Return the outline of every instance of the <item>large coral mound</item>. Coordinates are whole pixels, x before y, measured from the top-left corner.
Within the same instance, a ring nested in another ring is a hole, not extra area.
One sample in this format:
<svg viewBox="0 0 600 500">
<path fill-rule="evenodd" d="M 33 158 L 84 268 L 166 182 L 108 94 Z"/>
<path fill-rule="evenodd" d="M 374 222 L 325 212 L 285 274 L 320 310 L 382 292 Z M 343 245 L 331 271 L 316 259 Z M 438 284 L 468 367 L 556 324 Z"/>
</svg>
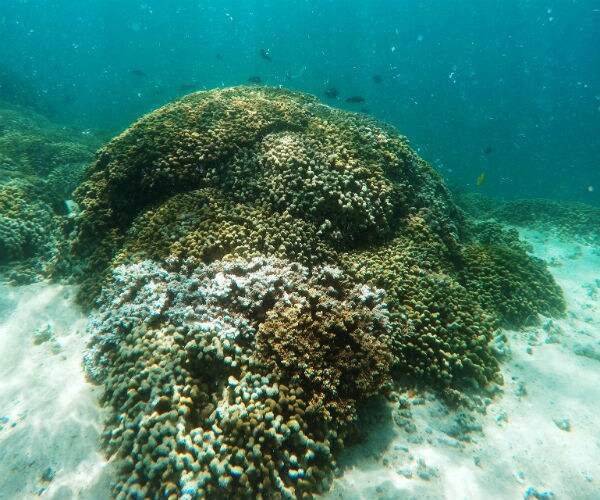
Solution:
<svg viewBox="0 0 600 500">
<path fill-rule="evenodd" d="M 466 387 L 479 387 L 497 379 L 498 365 L 490 344 L 502 323 L 516 323 L 540 314 L 560 314 L 564 307 L 561 294 L 542 264 L 530 258 L 514 234 L 495 226 L 475 226 L 458 209 L 438 174 L 409 148 L 408 141 L 391 128 L 368 117 L 326 107 L 310 96 L 281 89 L 239 87 L 192 94 L 144 117 L 103 148 L 75 194 L 82 211 L 77 220 L 73 250 L 84 271 L 80 300 L 99 307 L 89 326 L 93 339 L 86 363 L 89 374 L 106 385 L 104 400 L 112 412 L 105 434 L 105 445 L 123 464 L 115 492 L 121 498 L 307 498 L 327 488 L 336 469 L 335 452 L 357 432 L 357 402 L 384 390 L 394 376 L 433 386 L 452 396 Z"/>
<path fill-rule="evenodd" d="M 225 194 L 228 200 L 268 208 L 271 212 L 285 213 L 305 223 L 307 233 L 302 244 L 312 235 L 337 248 L 350 247 L 389 236 L 407 212 L 428 206 L 429 222 L 450 239 L 456 238 L 458 213 L 438 175 L 411 151 L 405 138 L 374 120 L 324 106 L 311 96 L 279 89 L 241 87 L 193 94 L 166 106 L 143 118 L 105 147 L 76 193 L 77 199 L 84 211 L 76 241 L 76 250 L 86 256 L 92 250 L 97 271 L 108 265 L 106 254 L 113 255 L 130 236 L 126 234 L 136 216 L 177 194 L 207 187 Z M 102 238 L 103 249 L 92 243 Z"/>
</svg>

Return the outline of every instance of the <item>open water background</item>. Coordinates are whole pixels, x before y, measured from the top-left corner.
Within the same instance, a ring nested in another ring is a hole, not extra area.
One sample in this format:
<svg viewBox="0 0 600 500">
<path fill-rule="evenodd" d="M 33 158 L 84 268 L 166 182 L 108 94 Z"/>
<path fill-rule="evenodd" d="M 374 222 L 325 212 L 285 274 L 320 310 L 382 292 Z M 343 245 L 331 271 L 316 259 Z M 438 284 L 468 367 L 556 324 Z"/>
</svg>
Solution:
<svg viewBox="0 0 600 500">
<path fill-rule="evenodd" d="M 397 127 L 421 154 L 457 187 L 505 197 L 544 197 L 600 204 L 600 3 L 596 0 L 331 0 L 225 1 L 1 0 L 0 5 L 0 100 L 32 105 L 61 123 L 117 134 L 141 115 L 189 91 L 248 83 L 248 77 L 259 76 L 265 85 L 280 85 L 316 94 L 328 104 L 371 114 Z M 333 87 L 339 90 L 339 97 L 330 100 L 322 92 Z M 344 102 L 349 96 L 364 96 L 365 103 L 352 104 Z M 478 175 L 484 174 L 485 182 L 476 187 Z M 261 57 L 260 50 L 268 51 L 271 61 Z"/>
</svg>

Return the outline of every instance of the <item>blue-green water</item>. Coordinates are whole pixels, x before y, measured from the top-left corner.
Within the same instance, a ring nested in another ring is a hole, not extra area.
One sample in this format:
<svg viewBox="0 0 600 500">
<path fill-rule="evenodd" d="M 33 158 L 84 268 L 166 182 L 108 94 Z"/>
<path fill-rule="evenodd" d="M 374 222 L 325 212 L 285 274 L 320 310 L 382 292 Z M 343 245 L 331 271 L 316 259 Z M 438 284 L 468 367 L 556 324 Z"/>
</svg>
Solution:
<svg viewBox="0 0 600 500">
<path fill-rule="evenodd" d="M 121 130 L 142 114 L 190 91 L 246 83 L 250 76 L 259 76 L 266 85 L 281 85 L 315 94 L 334 106 L 366 111 L 390 123 L 408 136 L 422 155 L 459 186 L 473 188 L 480 173 L 486 174 L 480 191 L 507 197 L 540 196 L 597 203 L 600 198 L 600 3 L 595 0 L 390 1 L 197 1 L 175 2 L 67 1 L 22 0 L 1 2 L 0 11 L 0 68 L 25 82 L 41 107 L 50 110 L 55 120 L 87 128 Z M 5 80 L 0 97 L 10 99 L 25 87 L 8 85 Z M 339 90 L 338 98 L 329 99 L 322 93 L 331 86 Z M 348 104 L 345 99 L 358 94 L 366 99 L 364 103 Z M 261 48 L 269 53 L 270 61 L 260 56 Z"/>
<path fill-rule="evenodd" d="M 398 499 L 447 498 L 597 499 L 600 457 L 596 434 L 600 381 L 600 56 L 599 1 L 431 1 L 162 2 L 4 0 L 0 10 L 0 500 L 35 498 L 119 499 L 358 498 Z M 367 115 L 392 123 L 449 183 L 456 197 L 395 132 Z M 336 110 L 288 88 L 311 93 Z"/>
</svg>

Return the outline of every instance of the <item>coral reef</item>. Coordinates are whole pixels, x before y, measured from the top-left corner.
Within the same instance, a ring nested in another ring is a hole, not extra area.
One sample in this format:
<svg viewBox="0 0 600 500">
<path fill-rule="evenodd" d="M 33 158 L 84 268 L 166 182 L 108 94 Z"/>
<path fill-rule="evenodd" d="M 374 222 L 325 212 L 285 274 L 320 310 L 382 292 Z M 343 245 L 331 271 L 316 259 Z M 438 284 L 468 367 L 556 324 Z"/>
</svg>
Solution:
<svg viewBox="0 0 600 500">
<path fill-rule="evenodd" d="M 470 215 L 476 218 L 483 218 L 490 212 L 500 207 L 505 202 L 502 200 L 480 192 L 466 192 L 458 186 L 450 186 L 457 204 Z"/>
<path fill-rule="evenodd" d="M 473 222 L 470 227 L 470 240 L 474 243 L 478 243 L 485 246 L 493 245 L 506 247 L 520 250 L 531 253 L 533 250 L 532 246 L 520 239 L 519 232 L 513 228 L 507 228 L 499 223 L 491 220 Z"/>
<path fill-rule="evenodd" d="M 496 312 L 508 326 L 517 327 L 529 322 L 534 323 L 539 313 L 551 316 L 562 316 L 566 310 L 566 305 L 560 288 L 555 282 L 542 261 L 527 255 L 522 249 L 495 245 L 470 244 L 463 249 L 464 266 L 459 273 L 459 279 L 466 287 L 474 292 L 478 302 L 487 310 Z"/>
<path fill-rule="evenodd" d="M 98 283 L 98 274 L 105 273 L 110 264 L 106 248 L 119 249 L 127 239 L 126 232 L 137 215 L 176 194 L 202 188 L 211 188 L 226 194 L 227 198 L 239 203 L 264 205 L 274 212 L 284 213 L 313 226 L 323 243 L 336 248 L 349 248 L 390 236 L 406 212 L 428 206 L 430 225 L 450 243 L 457 240 L 461 217 L 437 173 L 410 150 L 407 140 L 391 129 L 363 115 L 356 115 L 324 106 L 311 96 L 281 89 L 239 87 L 192 94 L 147 115 L 102 149 L 96 162 L 89 168 L 86 181 L 76 190 L 75 198 L 83 210 L 74 247 L 76 253 L 89 260 L 90 281 Z M 103 240 L 103 249 L 94 243 Z"/>
<path fill-rule="evenodd" d="M 101 143 L 96 135 L 62 127 L 54 124 L 44 117 L 26 109 L 14 106 L 2 106 L 0 110 L 0 180 L 6 177 L 19 176 L 34 176 L 45 179 L 55 168 L 71 165 L 79 169 L 84 165 L 92 160 L 94 153 Z"/>
<path fill-rule="evenodd" d="M 336 469 L 335 452 L 356 435 L 358 402 L 385 389 L 394 377 L 432 386 L 452 396 L 464 389 L 499 382 L 497 352 L 492 345 L 501 325 L 519 323 L 541 314 L 560 314 L 563 309 L 562 294 L 542 264 L 528 256 L 516 235 L 493 223 L 473 224 L 457 206 L 437 173 L 411 150 L 406 139 L 389 127 L 363 115 L 331 109 L 307 94 L 260 87 L 240 87 L 191 94 L 142 118 L 101 150 L 74 196 L 81 209 L 76 221 L 72 250 L 83 271 L 79 301 L 100 307 L 90 323 L 92 341 L 85 366 L 92 377 L 105 385 L 104 403 L 111 408 L 104 444 L 123 466 L 115 491 L 117 498 L 307 498 L 327 489 Z"/>
<path fill-rule="evenodd" d="M 484 385 L 496 377 L 497 363 L 488 345 L 499 326 L 498 319 L 479 306 L 475 295 L 453 277 L 453 257 L 439 236 L 430 230 L 421 216 L 407 218 L 407 224 L 392 241 L 378 248 L 346 254 L 347 266 L 356 270 L 357 278 L 387 291 L 393 333 L 393 348 L 396 370 L 403 376 L 409 376 L 444 389 L 454 386 Z"/>
<path fill-rule="evenodd" d="M 249 257 L 260 255 L 272 255 L 293 261 L 317 264 L 334 260 L 333 252 L 319 237 L 318 230 L 313 224 L 293 217 L 288 211 L 274 212 L 265 204 L 242 204 L 227 198 L 223 193 L 211 188 L 205 188 L 174 196 L 158 207 L 149 209 L 134 220 L 126 236 L 126 242 L 115 262 L 125 260 L 131 255 L 159 260 L 175 255 L 180 261 L 191 257 L 206 263 L 230 255 Z"/>
<path fill-rule="evenodd" d="M 39 182 L 17 179 L 4 183 L 0 183 L 0 266 L 5 267 L 11 263 L 13 267 L 9 272 L 10 279 L 15 282 L 26 282 L 34 280 L 39 276 L 47 276 L 52 274 L 58 256 L 61 243 L 62 227 L 50 206 L 44 202 L 43 184 Z"/>
<path fill-rule="evenodd" d="M 67 253 L 66 238 L 69 211 L 65 203 L 71 196 L 72 192 L 81 181 L 81 174 L 84 164 L 90 161 L 99 142 L 92 134 L 82 134 L 56 126 L 43 117 L 32 112 L 15 106 L 5 106 L 0 109 L 0 266 L 11 281 L 17 283 L 28 282 L 53 275 L 60 266 L 60 255 Z"/>
<path fill-rule="evenodd" d="M 555 200 L 539 199 L 531 199 L 527 200 L 517 200 L 509 202 L 498 208 L 489 212 L 486 216 L 518 226 L 537 228 L 548 230 L 571 236 L 582 236 L 592 238 L 596 243 L 600 243 L 600 207 L 574 202 L 563 202 Z"/>
<path fill-rule="evenodd" d="M 455 193 L 457 203 L 471 215 L 479 220 L 486 220 L 486 225 L 495 222 L 545 231 L 555 234 L 571 237 L 596 245 L 600 244 L 600 207 L 583 203 L 544 199 L 527 199 L 513 200 L 508 202 L 478 193 Z"/>
<path fill-rule="evenodd" d="M 308 268 L 274 258 L 256 258 L 189 267 L 167 270 L 150 261 L 116 268 L 112 282 L 103 289 L 100 309 L 92 323 L 94 345 L 85 362 L 91 375 L 105 383 L 105 400 L 115 411 L 104 435 L 108 450 L 121 456 L 124 480 L 117 485 L 117 498 L 147 497 L 194 498 L 199 489 L 210 498 L 300 498 L 328 488 L 335 466 L 333 454 L 356 422 L 355 401 L 377 392 L 388 382 L 391 359 L 389 352 L 390 331 L 382 292 L 364 285 L 344 282 L 342 270 L 328 266 Z"/>
</svg>

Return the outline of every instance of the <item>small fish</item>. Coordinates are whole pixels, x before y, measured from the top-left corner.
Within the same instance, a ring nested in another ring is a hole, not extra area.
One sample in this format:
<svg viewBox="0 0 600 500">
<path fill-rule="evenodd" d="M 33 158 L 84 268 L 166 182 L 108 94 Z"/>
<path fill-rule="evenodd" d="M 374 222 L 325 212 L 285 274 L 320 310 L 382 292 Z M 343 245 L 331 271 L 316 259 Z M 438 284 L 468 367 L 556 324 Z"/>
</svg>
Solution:
<svg viewBox="0 0 600 500">
<path fill-rule="evenodd" d="M 355 95 L 357 96 L 352 96 L 346 99 L 346 102 L 349 103 L 360 103 L 365 102 L 365 98 L 361 96 Z"/>
<path fill-rule="evenodd" d="M 131 74 L 138 77 L 143 78 L 147 77 L 147 74 L 143 71 L 139 69 L 132 69 L 131 72 Z"/>
<path fill-rule="evenodd" d="M 377 74 L 373 76 L 372 79 L 375 84 L 378 84 L 382 82 L 383 80 L 383 78 L 379 75 Z"/>
<path fill-rule="evenodd" d="M 324 91 L 324 95 L 329 98 L 331 99 L 335 98 L 339 95 L 339 91 L 338 89 L 334 87 L 330 87 Z"/>
<path fill-rule="evenodd" d="M 489 145 L 485 147 L 483 151 L 484 155 L 488 155 L 493 152 L 491 145 L 490 147 Z"/>
<path fill-rule="evenodd" d="M 255 83 L 257 84 L 262 82 L 262 80 L 260 76 L 259 76 L 253 75 L 255 76 L 250 76 L 248 79 L 249 82 Z"/>
<path fill-rule="evenodd" d="M 223 60 L 223 56 L 219 53 L 217 53 L 216 55 L 215 53 L 215 58 L 218 60 L 222 61 Z"/>
<path fill-rule="evenodd" d="M 485 173 L 481 173 L 478 177 L 476 181 L 476 184 L 478 187 L 484 184 L 485 180 Z"/>
<path fill-rule="evenodd" d="M 271 62 L 272 60 L 272 58 L 269 51 L 266 49 L 260 49 L 260 54 L 261 58 L 267 61 Z"/>
</svg>

